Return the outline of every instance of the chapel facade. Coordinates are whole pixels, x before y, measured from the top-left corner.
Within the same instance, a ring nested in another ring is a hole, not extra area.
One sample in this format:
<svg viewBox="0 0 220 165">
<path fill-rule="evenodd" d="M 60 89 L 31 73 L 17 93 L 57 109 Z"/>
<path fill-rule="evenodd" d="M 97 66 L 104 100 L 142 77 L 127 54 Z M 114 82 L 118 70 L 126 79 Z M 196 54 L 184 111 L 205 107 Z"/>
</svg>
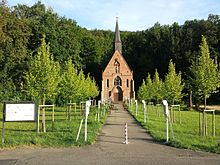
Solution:
<svg viewBox="0 0 220 165">
<path fill-rule="evenodd" d="M 132 99 L 135 98 L 134 83 L 133 77 L 133 73 L 122 55 L 122 43 L 120 37 L 120 33 L 118 23 L 118 19 L 116 19 L 115 36 L 113 43 L 114 47 L 114 53 L 111 58 L 108 64 L 102 74 L 102 84 L 101 101 L 111 100 L 113 102 L 119 102 L 124 101 L 128 99 Z"/>
</svg>

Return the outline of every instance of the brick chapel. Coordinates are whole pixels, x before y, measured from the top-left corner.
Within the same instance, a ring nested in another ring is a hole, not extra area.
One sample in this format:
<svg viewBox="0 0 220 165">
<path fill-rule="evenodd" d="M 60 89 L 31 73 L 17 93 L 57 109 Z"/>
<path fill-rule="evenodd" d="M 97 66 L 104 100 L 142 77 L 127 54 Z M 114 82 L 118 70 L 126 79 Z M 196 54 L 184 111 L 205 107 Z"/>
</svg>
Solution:
<svg viewBox="0 0 220 165">
<path fill-rule="evenodd" d="M 134 83 L 133 77 L 133 73 L 122 55 L 122 43 L 120 37 L 120 33 L 118 24 L 118 20 L 116 17 L 115 37 L 113 42 L 114 48 L 114 53 L 111 58 L 103 73 L 102 74 L 102 84 L 101 101 L 105 101 L 110 99 L 112 102 L 116 102 L 125 101 L 125 100 L 135 98 Z"/>
</svg>

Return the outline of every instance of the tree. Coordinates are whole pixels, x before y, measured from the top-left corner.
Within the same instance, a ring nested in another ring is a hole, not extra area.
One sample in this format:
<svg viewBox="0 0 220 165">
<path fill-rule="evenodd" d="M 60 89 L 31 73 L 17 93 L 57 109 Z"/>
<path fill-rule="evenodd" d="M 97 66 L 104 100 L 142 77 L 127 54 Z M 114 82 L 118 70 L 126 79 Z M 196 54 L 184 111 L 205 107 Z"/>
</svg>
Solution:
<svg viewBox="0 0 220 165">
<path fill-rule="evenodd" d="M 58 86 L 60 79 L 60 67 L 59 63 L 55 62 L 51 53 L 50 55 L 50 48 L 49 44 L 46 44 L 45 39 L 45 34 L 41 41 L 41 46 L 38 48 L 37 53 L 33 58 L 33 59 L 30 64 L 28 73 L 27 71 L 25 76 L 26 80 L 26 91 L 30 97 L 36 101 L 38 101 L 42 104 L 45 104 L 45 101 L 54 101 L 55 96 L 58 92 Z"/>
<path fill-rule="evenodd" d="M 153 93 L 154 99 L 158 104 L 158 101 L 161 101 L 163 97 L 163 83 L 161 79 L 160 80 L 159 75 L 156 68 L 154 77 L 153 82 L 153 87 L 152 87 L 154 94 Z"/>
<path fill-rule="evenodd" d="M 139 87 L 138 92 L 138 96 L 139 100 L 145 100 L 146 98 L 145 99 L 146 85 L 145 80 L 143 80 L 142 85 Z"/>
<path fill-rule="evenodd" d="M 215 60 L 211 58 L 210 59 L 210 54 L 208 44 L 207 44 L 205 36 L 202 35 L 202 41 L 199 47 L 199 50 L 198 57 L 192 64 L 191 68 L 190 68 L 192 75 L 190 81 L 193 88 L 193 94 L 200 98 L 201 96 L 204 100 L 205 110 L 206 108 L 206 100 L 210 95 L 212 93 L 216 92 L 216 90 L 219 86 L 220 85 L 219 80 L 219 73 L 217 61 L 215 58 Z"/>
<path fill-rule="evenodd" d="M 172 60 L 170 60 L 169 65 L 168 72 L 166 76 L 165 77 L 164 87 L 165 95 L 165 99 L 167 99 L 170 104 L 174 104 L 175 101 L 180 101 L 182 97 L 183 96 L 182 91 L 184 87 L 184 84 L 181 79 L 181 75 L 180 71 L 179 74 L 176 74 L 175 68 L 175 64 L 173 64 Z"/>
<path fill-rule="evenodd" d="M 147 102 L 151 101 L 152 97 L 153 99 L 152 95 L 153 91 L 152 93 L 152 87 L 153 87 L 151 78 L 149 73 L 148 72 L 148 76 L 146 80 L 146 83 L 145 83 L 144 79 L 142 84 L 139 88 L 138 93 L 138 98 L 141 99 L 149 101 Z"/>
<path fill-rule="evenodd" d="M 27 61 L 29 61 L 29 51 L 27 47 L 28 40 L 31 34 L 30 29 L 27 25 L 27 20 L 17 18 L 16 14 L 6 5 L 6 1 L 2 1 L 2 4 L 0 4 L 0 100 L 19 99 L 21 98 L 15 98 L 19 92 L 21 83 L 23 79 L 23 73 L 27 68 Z"/>
<path fill-rule="evenodd" d="M 78 80 L 79 82 L 77 75 L 77 70 L 72 62 L 72 61 L 70 58 L 66 63 L 65 61 L 65 66 L 62 73 L 60 85 L 60 93 L 59 98 L 62 98 L 64 103 L 68 103 L 69 101 L 73 101 L 75 102 L 77 98 L 79 92 L 80 92 L 78 87 L 79 83 Z"/>
</svg>

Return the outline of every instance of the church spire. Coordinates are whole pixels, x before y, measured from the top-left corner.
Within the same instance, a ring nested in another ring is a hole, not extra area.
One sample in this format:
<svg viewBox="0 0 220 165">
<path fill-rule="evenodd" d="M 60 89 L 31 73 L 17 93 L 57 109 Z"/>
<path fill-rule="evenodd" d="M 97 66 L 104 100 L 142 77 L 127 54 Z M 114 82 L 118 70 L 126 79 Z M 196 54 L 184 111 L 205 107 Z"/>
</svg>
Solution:
<svg viewBox="0 0 220 165">
<path fill-rule="evenodd" d="M 116 17 L 116 21 L 115 34 L 114 45 L 115 51 L 118 50 L 121 54 L 122 52 L 122 45 L 120 37 L 120 33 L 118 23 L 118 17 Z"/>
</svg>

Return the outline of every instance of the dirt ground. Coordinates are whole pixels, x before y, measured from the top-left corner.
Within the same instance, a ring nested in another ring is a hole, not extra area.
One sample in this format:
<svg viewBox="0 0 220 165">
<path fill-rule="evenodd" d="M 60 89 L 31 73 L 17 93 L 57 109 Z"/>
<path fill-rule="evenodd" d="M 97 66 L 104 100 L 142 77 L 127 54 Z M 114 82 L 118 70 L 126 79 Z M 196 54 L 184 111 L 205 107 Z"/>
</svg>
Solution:
<svg viewBox="0 0 220 165">
<path fill-rule="evenodd" d="M 220 111 L 220 105 L 208 105 L 207 104 L 206 109 L 212 110 L 216 110 Z M 204 108 L 204 105 L 200 105 L 201 108 Z"/>
</svg>

